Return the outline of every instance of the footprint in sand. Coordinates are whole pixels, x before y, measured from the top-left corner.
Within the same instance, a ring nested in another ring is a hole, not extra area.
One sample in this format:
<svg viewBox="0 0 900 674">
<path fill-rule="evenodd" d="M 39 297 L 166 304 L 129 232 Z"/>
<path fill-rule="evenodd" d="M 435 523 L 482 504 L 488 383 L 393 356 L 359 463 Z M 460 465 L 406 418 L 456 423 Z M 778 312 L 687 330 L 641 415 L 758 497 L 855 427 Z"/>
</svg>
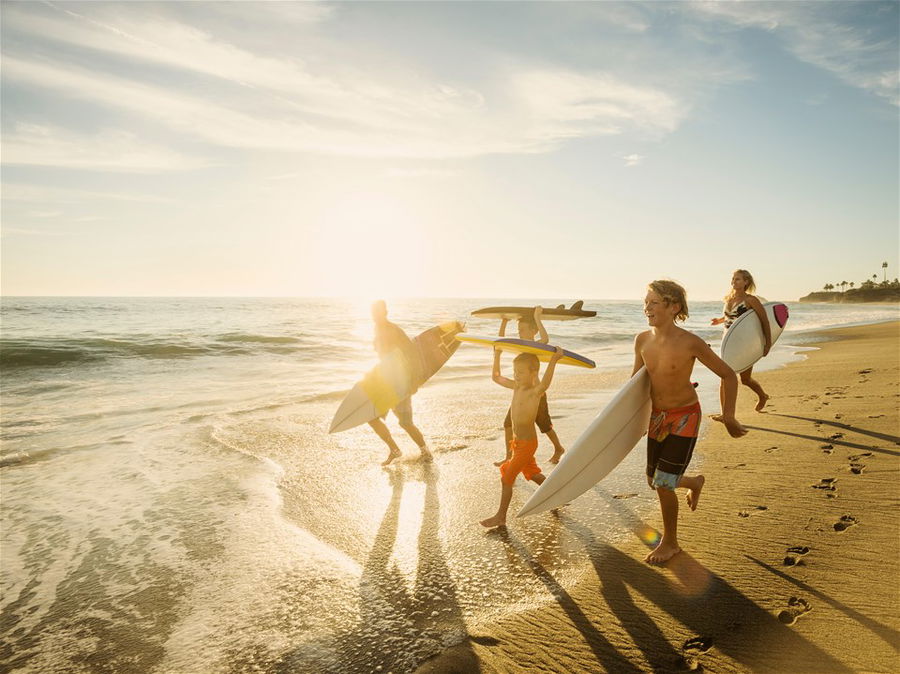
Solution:
<svg viewBox="0 0 900 674">
<path fill-rule="evenodd" d="M 848 460 L 852 462 L 856 462 L 863 458 L 874 456 L 872 452 L 863 452 L 863 453 L 847 456 Z"/>
<path fill-rule="evenodd" d="M 810 485 L 812 488 L 821 490 L 830 491 L 834 491 L 837 489 L 834 483 L 838 480 L 832 477 L 830 478 L 825 478 L 821 479 L 819 484 Z"/>
<path fill-rule="evenodd" d="M 835 414 L 834 417 L 836 419 L 841 419 L 843 415 L 841 414 Z"/>
<path fill-rule="evenodd" d="M 744 518 L 749 517 L 752 513 L 748 510 L 743 510 L 738 512 L 738 516 Z M 754 511 L 767 511 L 769 507 L 761 505 L 754 506 Z"/>
<path fill-rule="evenodd" d="M 735 469 L 739 468 L 744 467 L 748 464 L 745 463 L 739 463 L 737 464 L 724 466 L 725 469 Z"/>
<path fill-rule="evenodd" d="M 625 494 L 619 494 L 613 495 L 614 500 L 615 499 L 626 499 L 634 497 L 639 495 L 636 493 L 629 493 Z"/>
<path fill-rule="evenodd" d="M 686 640 L 682 646 L 682 666 L 689 671 L 696 671 L 701 668 L 701 664 L 697 658 L 708 652 L 713 647 L 713 639 L 710 637 L 699 636 Z"/>
<path fill-rule="evenodd" d="M 829 444 L 825 444 L 820 446 L 824 453 L 829 454 L 833 453 L 833 445 Z"/>
<path fill-rule="evenodd" d="M 851 473 L 858 475 L 862 474 L 866 466 L 864 464 L 856 462 L 849 463 L 849 469 Z"/>
<path fill-rule="evenodd" d="M 808 554 L 811 549 L 807 546 L 792 546 L 787 549 L 783 564 L 786 566 L 793 566 L 803 564 L 801 558 Z"/>
<path fill-rule="evenodd" d="M 868 418 L 872 419 L 881 418 L 885 416 L 884 414 L 878 414 L 876 415 L 868 415 Z"/>
<path fill-rule="evenodd" d="M 850 515 L 844 515 L 832 526 L 836 532 L 842 532 L 851 527 L 855 525 L 859 522 L 856 518 Z"/>
<path fill-rule="evenodd" d="M 858 370 L 858 374 L 868 374 L 874 371 L 871 369 L 864 369 L 859 371 Z"/>
<path fill-rule="evenodd" d="M 787 601 L 790 608 L 783 610 L 777 615 L 780 622 L 786 625 L 793 625 L 802 616 L 813 609 L 807 600 L 793 596 Z"/>
<path fill-rule="evenodd" d="M 776 451 L 778 451 L 779 448 L 776 446 L 772 446 L 763 451 L 767 452 L 765 453 L 772 453 Z"/>
<path fill-rule="evenodd" d="M 831 440 L 836 440 L 840 439 L 844 437 L 844 433 L 836 433 L 828 437 Z"/>
</svg>

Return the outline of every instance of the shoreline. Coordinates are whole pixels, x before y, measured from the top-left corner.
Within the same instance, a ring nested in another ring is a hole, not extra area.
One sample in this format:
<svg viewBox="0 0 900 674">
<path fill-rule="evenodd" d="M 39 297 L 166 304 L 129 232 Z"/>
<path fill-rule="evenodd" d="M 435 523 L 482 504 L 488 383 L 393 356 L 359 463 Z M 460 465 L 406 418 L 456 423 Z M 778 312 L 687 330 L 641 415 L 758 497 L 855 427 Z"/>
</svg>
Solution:
<svg viewBox="0 0 900 674">
<path fill-rule="evenodd" d="M 583 544 L 585 558 L 596 570 L 566 592 L 537 561 L 530 566 L 547 588 L 552 603 L 470 628 L 468 639 L 420 665 L 416 672 L 595 671 L 682 671 L 693 664 L 718 672 L 763 671 L 892 672 L 900 668 L 900 612 L 896 592 L 882 592 L 882 587 L 895 587 L 900 572 L 896 491 L 900 450 L 900 394 L 897 390 L 900 323 L 894 321 L 817 331 L 816 350 L 777 369 L 763 371 L 761 382 L 772 397 L 766 415 L 752 412 L 753 395 L 742 386 L 738 402 L 739 419 L 752 431 L 744 438 L 732 441 L 720 426 L 711 424 L 700 447 L 707 482 L 697 514 L 681 508 L 679 537 L 684 551 L 664 567 L 651 567 L 642 561 L 649 546 L 643 542 L 661 525 L 658 511 L 644 521 L 625 500 L 613 502 L 623 522 L 635 534 L 615 545 L 600 540 L 563 510 L 559 519 Z M 527 556 L 513 526 L 502 543 Z M 784 624 L 804 606 L 795 597 L 813 608 L 790 625 Z M 810 551 L 797 557 L 787 549 L 796 546 Z"/>
</svg>

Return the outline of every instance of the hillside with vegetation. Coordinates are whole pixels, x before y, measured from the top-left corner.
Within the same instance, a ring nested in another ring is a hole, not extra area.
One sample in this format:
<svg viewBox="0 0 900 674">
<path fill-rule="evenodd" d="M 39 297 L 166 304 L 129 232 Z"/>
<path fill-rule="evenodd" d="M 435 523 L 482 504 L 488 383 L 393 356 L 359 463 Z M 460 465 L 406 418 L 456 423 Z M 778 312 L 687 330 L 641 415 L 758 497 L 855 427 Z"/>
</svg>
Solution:
<svg viewBox="0 0 900 674">
<path fill-rule="evenodd" d="M 822 302 L 845 303 L 876 302 L 900 302 L 900 281 L 896 278 L 890 282 L 886 277 L 887 262 L 882 263 L 883 278 L 881 282 L 877 282 L 877 274 L 859 283 L 844 281 L 836 283 L 826 283 L 823 287 L 823 291 L 816 291 L 800 298 L 799 302 Z"/>
</svg>

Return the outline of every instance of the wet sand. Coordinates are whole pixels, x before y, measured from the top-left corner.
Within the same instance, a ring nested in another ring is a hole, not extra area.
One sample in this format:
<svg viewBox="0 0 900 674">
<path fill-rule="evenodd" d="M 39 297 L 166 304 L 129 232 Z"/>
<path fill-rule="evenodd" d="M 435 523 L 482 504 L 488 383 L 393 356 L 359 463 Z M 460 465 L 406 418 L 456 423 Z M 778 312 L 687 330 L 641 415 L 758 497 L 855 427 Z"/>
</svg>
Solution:
<svg viewBox="0 0 900 674">
<path fill-rule="evenodd" d="M 707 479 L 699 509 L 693 514 L 682 504 L 679 537 L 683 551 L 663 567 L 651 567 L 642 561 L 661 522 L 658 511 L 644 521 L 626 498 L 613 502 L 624 526 L 636 534 L 620 543 L 598 538 L 573 512 L 561 511 L 559 522 L 578 542 L 594 570 L 568 591 L 530 549 L 513 523 L 497 543 L 522 559 L 545 589 L 548 603 L 482 624 L 467 624 L 468 639 L 419 666 L 418 672 L 637 672 L 700 669 L 717 672 L 900 672 L 900 603 L 896 589 L 900 578 L 900 514 L 897 497 L 900 474 L 900 326 L 897 322 L 824 331 L 808 359 L 758 376 L 772 399 L 764 414 L 754 413 L 755 395 L 742 386 L 737 415 L 751 433 L 736 441 L 714 423 L 700 445 Z"/>
</svg>

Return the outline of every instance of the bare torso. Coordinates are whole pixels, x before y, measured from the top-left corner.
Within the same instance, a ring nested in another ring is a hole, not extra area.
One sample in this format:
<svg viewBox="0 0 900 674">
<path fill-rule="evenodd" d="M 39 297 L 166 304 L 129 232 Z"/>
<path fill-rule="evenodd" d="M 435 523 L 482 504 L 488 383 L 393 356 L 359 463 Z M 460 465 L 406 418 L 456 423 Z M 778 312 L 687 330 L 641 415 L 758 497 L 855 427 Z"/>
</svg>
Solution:
<svg viewBox="0 0 900 674">
<path fill-rule="evenodd" d="M 514 438 L 522 440 L 530 440 L 536 438 L 535 425 L 539 404 L 544 391 L 540 385 L 529 387 L 523 387 L 517 386 L 514 390 L 510 411 Z"/>
<path fill-rule="evenodd" d="M 693 341 L 700 338 L 680 328 L 676 327 L 665 334 L 656 333 L 650 330 L 640 335 L 638 341 L 638 347 L 651 380 L 651 399 L 654 407 L 658 409 L 670 409 L 690 405 L 698 401 L 695 390 L 690 380 L 695 359 Z"/>
</svg>

